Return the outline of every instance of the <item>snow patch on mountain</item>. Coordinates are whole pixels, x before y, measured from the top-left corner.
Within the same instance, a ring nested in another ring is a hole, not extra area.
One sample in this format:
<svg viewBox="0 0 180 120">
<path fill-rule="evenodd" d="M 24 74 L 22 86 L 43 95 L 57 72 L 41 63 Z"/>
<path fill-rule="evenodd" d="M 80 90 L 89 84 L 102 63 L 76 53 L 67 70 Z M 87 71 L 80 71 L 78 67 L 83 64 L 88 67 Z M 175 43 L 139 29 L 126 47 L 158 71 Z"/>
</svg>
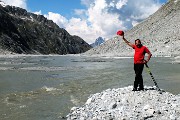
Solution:
<svg viewBox="0 0 180 120">
<path fill-rule="evenodd" d="M 0 1 L 0 5 L 4 7 L 8 6 L 6 5 L 8 4 L 6 4 L 2 1 Z"/>
</svg>

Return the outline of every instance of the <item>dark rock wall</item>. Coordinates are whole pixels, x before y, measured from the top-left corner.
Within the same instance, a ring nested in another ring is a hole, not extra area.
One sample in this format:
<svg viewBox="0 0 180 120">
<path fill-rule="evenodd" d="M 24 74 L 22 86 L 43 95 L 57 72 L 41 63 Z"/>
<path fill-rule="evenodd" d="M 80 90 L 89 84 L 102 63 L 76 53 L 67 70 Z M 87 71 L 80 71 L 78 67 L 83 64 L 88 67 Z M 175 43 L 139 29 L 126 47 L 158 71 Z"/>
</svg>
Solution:
<svg viewBox="0 0 180 120">
<path fill-rule="evenodd" d="M 6 50 L 17 53 L 32 54 L 73 54 L 82 53 L 90 49 L 92 47 L 91 46 L 78 36 L 71 36 L 65 29 L 61 28 L 55 24 L 52 20 L 47 20 L 44 16 L 31 13 L 30 13 L 23 9 L 16 7 L 9 6 L 3 7 L 0 4 L 0 48 Z"/>
</svg>

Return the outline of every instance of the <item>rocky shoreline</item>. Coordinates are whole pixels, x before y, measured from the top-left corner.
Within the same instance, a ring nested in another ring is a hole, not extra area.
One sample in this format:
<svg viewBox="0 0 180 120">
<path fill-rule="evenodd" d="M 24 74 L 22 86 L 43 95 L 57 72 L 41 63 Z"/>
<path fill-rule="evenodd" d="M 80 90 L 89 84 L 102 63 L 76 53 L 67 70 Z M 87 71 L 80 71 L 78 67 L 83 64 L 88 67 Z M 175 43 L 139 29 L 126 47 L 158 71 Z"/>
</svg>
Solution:
<svg viewBox="0 0 180 120">
<path fill-rule="evenodd" d="M 148 87 L 146 86 L 144 91 L 132 91 L 133 86 L 129 86 L 127 87 L 115 89 L 108 89 L 100 93 L 96 93 L 96 94 L 90 96 L 87 101 L 83 106 L 79 107 L 73 107 L 70 112 L 67 116 L 67 120 L 76 120 L 74 119 L 83 120 L 142 120 L 148 119 L 155 120 L 179 120 L 180 118 L 180 94 L 176 95 L 174 95 L 168 92 L 160 92 L 155 89 L 155 87 Z"/>
</svg>

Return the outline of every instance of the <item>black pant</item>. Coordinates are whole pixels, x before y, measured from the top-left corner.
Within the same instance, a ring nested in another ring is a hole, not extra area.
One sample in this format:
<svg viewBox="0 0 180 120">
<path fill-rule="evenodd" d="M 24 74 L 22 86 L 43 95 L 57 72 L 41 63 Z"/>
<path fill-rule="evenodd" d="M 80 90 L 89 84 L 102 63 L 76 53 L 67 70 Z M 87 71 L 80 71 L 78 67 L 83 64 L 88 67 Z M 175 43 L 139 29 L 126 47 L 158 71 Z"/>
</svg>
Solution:
<svg viewBox="0 0 180 120">
<path fill-rule="evenodd" d="M 139 89 L 139 90 L 143 90 L 144 89 L 143 82 L 142 74 L 144 66 L 144 64 L 134 64 L 134 69 L 136 76 L 135 74 L 134 88 L 135 89 L 137 89 L 139 85 Z"/>
</svg>

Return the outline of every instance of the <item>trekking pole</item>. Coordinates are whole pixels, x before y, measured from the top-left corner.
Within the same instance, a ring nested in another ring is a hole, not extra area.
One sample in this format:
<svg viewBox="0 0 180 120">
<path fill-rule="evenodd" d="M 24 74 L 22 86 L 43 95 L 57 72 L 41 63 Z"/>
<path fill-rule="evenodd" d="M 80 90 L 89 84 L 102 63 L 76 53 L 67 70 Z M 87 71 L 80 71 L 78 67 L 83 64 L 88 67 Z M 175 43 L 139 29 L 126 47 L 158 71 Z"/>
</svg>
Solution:
<svg viewBox="0 0 180 120">
<path fill-rule="evenodd" d="M 155 79 L 152 74 L 148 65 L 147 64 L 146 62 L 145 65 L 147 69 L 147 70 L 151 77 L 158 91 L 161 91 L 157 84 L 157 81 L 156 83 Z"/>
</svg>

